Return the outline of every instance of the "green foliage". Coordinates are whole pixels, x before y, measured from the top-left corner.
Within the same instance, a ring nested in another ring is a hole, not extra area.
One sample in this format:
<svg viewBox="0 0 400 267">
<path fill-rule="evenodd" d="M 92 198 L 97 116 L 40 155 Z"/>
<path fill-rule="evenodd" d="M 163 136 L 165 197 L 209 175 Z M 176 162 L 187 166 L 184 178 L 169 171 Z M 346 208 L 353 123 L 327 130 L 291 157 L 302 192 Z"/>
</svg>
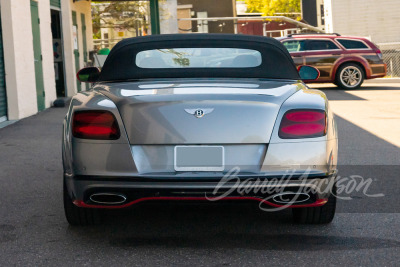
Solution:
<svg viewBox="0 0 400 267">
<path fill-rule="evenodd" d="M 93 31 L 93 35 L 94 39 L 100 39 L 100 29 L 103 27 L 111 28 L 114 27 L 121 29 L 134 30 L 138 25 L 139 21 L 146 24 L 145 17 L 147 7 L 147 3 L 144 1 L 129 1 L 107 2 L 102 2 L 92 1 L 92 13 Z"/>
<path fill-rule="evenodd" d="M 101 32 L 102 31 L 98 30 L 97 31 L 93 33 L 93 39 L 101 39 Z"/>
<path fill-rule="evenodd" d="M 301 0 L 245 0 L 246 3 L 248 8 L 248 12 L 253 13 L 261 13 L 265 16 L 273 16 L 277 13 L 297 13 L 301 12 L 300 1 Z"/>
<path fill-rule="evenodd" d="M 262 13 L 263 8 L 265 0 L 245 0 L 245 2 L 247 6 L 247 12 L 252 13 Z"/>
</svg>

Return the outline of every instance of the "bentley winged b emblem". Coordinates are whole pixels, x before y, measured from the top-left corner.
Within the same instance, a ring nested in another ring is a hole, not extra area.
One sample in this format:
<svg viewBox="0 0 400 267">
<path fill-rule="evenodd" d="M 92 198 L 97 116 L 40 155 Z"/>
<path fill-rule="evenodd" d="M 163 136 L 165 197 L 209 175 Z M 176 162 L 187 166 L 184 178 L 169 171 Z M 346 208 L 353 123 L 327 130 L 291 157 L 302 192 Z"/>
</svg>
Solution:
<svg viewBox="0 0 400 267">
<path fill-rule="evenodd" d="M 198 118 L 202 118 L 205 115 L 210 113 L 215 109 L 213 108 L 208 108 L 204 109 L 200 108 L 195 108 L 197 109 L 185 109 L 186 112 L 192 115 L 193 115 Z"/>
</svg>

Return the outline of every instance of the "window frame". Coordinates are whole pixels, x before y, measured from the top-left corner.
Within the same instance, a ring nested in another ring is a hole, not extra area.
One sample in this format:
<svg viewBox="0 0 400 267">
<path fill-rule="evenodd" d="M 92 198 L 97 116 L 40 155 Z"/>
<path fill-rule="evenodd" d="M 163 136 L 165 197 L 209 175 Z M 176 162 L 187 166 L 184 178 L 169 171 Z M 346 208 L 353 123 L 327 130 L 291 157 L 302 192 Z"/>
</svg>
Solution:
<svg viewBox="0 0 400 267">
<path fill-rule="evenodd" d="M 285 45 L 284 44 L 284 43 L 293 41 L 302 42 L 300 41 L 304 42 L 304 50 L 298 51 L 290 51 L 288 50 L 289 53 L 302 53 L 308 51 L 305 49 L 306 45 L 306 41 L 308 40 L 304 39 L 300 39 L 294 38 L 293 39 L 289 39 L 282 41 L 282 43 L 285 47 L 287 49 Z"/>
<path fill-rule="evenodd" d="M 365 42 L 363 41 L 365 40 L 358 39 L 342 38 L 336 38 L 335 41 L 346 50 L 371 50 L 372 48 Z M 347 48 L 342 44 L 341 44 L 339 40 L 344 40 L 355 41 L 363 43 L 367 48 Z"/>
<path fill-rule="evenodd" d="M 306 52 L 318 52 L 335 51 L 342 51 L 343 49 L 335 42 L 332 39 L 328 38 L 313 38 L 311 39 L 306 39 L 305 53 Z M 310 41 L 327 41 L 332 43 L 338 48 L 334 49 L 330 49 L 316 50 L 310 50 L 308 49 Z"/>
</svg>

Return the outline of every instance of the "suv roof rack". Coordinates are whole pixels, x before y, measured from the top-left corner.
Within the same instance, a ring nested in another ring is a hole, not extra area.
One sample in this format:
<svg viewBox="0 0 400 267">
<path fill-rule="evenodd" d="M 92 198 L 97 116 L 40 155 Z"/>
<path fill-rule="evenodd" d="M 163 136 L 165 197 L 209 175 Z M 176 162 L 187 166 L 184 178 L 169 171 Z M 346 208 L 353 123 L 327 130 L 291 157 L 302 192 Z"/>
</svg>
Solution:
<svg viewBox="0 0 400 267">
<path fill-rule="evenodd" d="M 287 37 L 291 37 L 295 35 L 332 35 L 341 36 L 340 34 L 336 33 L 295 33 L 287 35 Z"/>
</svg>

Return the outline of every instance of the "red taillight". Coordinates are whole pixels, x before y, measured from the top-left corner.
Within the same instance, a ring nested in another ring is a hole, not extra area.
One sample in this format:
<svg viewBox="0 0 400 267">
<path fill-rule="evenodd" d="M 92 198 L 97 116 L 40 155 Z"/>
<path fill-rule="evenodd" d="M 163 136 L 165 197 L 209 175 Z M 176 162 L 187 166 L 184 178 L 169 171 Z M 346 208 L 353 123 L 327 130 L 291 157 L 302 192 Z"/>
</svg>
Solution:
<svg viewBox="0 0 400 267">
<path fill-rule="evenodd" d="M 290 110 L 284 114 L 280 125 L 279 132 L 279 137 L 283 139 L 292 139 L 303 138 L 320 137 L 326 135 L 326 115 L 325 111 L 319 110 Z"/>
<path fill-rule="evenodd" d="M 376 48 L 375 50 L 374 48 L 374 51 L 378 56 L 381 60 L 383 57 L 382 53 L 380 49 Z"/>
<path fill-rule="evenodd" d="M 120 133 L 118 125 L 116 120 L 114 116 L 111 112 L 107 111 L 79 111 L 74 113 L 73 117 L 72 128 L 72 132 L 74 137 L 86 139 L 111 140 L 115 140 L 120 137 Z"/>
</svg>

